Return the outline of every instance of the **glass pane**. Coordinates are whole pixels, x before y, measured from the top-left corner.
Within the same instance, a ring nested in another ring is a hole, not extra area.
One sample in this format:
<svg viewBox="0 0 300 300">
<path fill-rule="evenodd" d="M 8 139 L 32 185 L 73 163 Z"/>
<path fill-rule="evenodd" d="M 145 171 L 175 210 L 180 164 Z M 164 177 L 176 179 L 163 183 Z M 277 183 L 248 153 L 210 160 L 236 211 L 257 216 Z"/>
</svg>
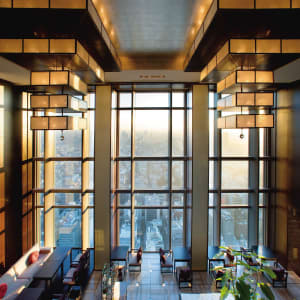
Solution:
<svg viewBox="0 0 300 300">
<path fill-rule="evenodd" d="M 213 110 L 209 110 L 209 156 L 214 156 L 215 154 L 214 148 L 215 146 L 214 139 L 215 141 L 215 116 L 216 112 Z"/>
<path fill-rule="evenodd" d="M 89 233 L 88 231 L 89 239 L 89 246 L 90 248 L 94 248 L 94 209 L 90 209 L 92 208 L 88 209 L 89 219 Z"/>
<path fill-rule="evenodd" d="M 131 213 L 130 209 L 120 209 L 118 210 L 119 228 L 119 245 L 122 246 L 127 246 L 131 248 Z"/>
<path fill-rule="evenodd" d="M 214 210 L 216 209 L 210 208 L 209 207 L 208 213 L 209 211 L 208 222 L 208 246 L 213 246 L 214 244 L 213 238 L 214 234 L 213 230 L 214 226 Z"/>
<path fill-rule="evenodd" d="M 209 108 L 214 108 L 216 107 L 215 100 L 215 93 L 211 92 L 209 92 Z"/>
<path fill-rule="evenodd" d="M 264 231 L 265 227 L 264 225 L 265 223 L 265 215 L 266 209 L 264 208 L 259 208 L 259 218 L 258 222 L 259 221 L 258 225 L 259 235 L 259 245 L 264 245 L 264 239 L 265 229 Z"/>
<path fill-rule="evenodd" d="M 248 194 L 246 193 L 222 193 L 221 196 L 221 206 L 231 206 L 248 205 Z"/>
<path fill-rule="evenodd" d="M 71 208 L 55 208 L 55 236 L 56 246 L 80 247 L 81 247 L 81 209 Z"/>
<path fill-rule="evenodd" d="M 133 94 L 130 93 L 119 93 L 120 101 L 120 105 L 119 103 L 120 108 L 130 108 L 132 103 L 131 99 L 131 95 Z"/>
<path fill-rule="evenodd" d="M 81 162 L 79 161 L 55 161 L 54 163 L 55 181 L 55 188 L 58 189 L 81 189 Z"/>
<path fill-rule="evenodd" d="M 265 180 L 265 166 L 267 163 L 268 162 L 260 161 L 259 162 L 259 189 L 262 189 L 266 187 Z"/>
<path fill-rule="evenodd" d="M 95 93 L 90 93 L 89 96 L 89 108 L 90 108 L 94 109 L 95 107 Z"/>
<path fill-rule="evenodd" d="M 244 137 L 243 138 L 239 137 L 241 136 L 241 132 L 240 130 L 232 129 L 223 129 L 222 132 L 222 156 L 241 157 L 249 156 L 248 155 L 249 151 L 249 147 L 248 130 L 244 129 L 242 133 L 243 133 Z"/>
<path fill-rule="evenodd" d="M 119 163 L 118 161 L 119 167 L 119 179 L 118 188 L 121 189 L 131 189 L 131 162 L 129 161 L 120 161 Z"/>
<path fill-rule="evenodd" d="M 129 193 L 121 193 L 117 195 L 118 201 L 118 206 L 130 206 L 131 204 L 131 194 Z"/>
<path fill-rule="evenodd" d="M 116 142 L 117 134 L 116 130 L 117 132 L 117 112 L 116 110 L 112 110 L 111 113 L 111 157 L 114 158 L 115 158 L 117 154 L 116 151 L 117 144 Z"/>
<path fill-rule="evenodd" d="M 134 150 L 135 156 L 168 156 L 169 134 L 168 136 L 169 124 L 169 112 L 156 110 L 157 111 L 150 111 L 145 110 L 145 111 L 135 111 L 134 132 L 135 137 L 134 144 Z"/>
<path fill-rule="evenodd" d="M 112 108 L 116 108 L 117 106 L 117 93 L 118 92 L 114 91 L 112 93 Z"/>
<path fill-rule="evenodd" d="M 184 194 L 180 193 L 173 193 L 172 196 L 172 206 L 182 206 L 183 208 L 184 204 Z"/>
<path fill-rule="evenodd" d="M 169 107 L 169 93 L 136 93 L 135 95 L 135 99 L 134 103 L 135 107 Z"/>
<path fill-rule="evenodd" d="M 35 157 L 44 157 L 44 131 L 42 131 L 38 130 L 40 131 L 35 131 L 36 139 L 36 148 Z M 4 128 L 3 126 L 2 128 Z"/>
<path fill-rule="evenodd" d="M 215 167 L 215 161 L 209 161 L 209 189 L 214 189 L 215 185 L 214 183 L 215 181 L 214 175 Z"/>
<path fill-rule="evenodd" d="M 89 161 L 88 163 L 89 167 L 89 173 L 88 188 L 89 189 L 91 190 L 94 189 L 94 163 L 93 161 Z"/>
<path fill-rule="evenodd" d="M 226 209 L 222 208 L 221 211 L 221 246 L 225 246 L 248 247 L 248 209 L 236 208 L 238 209 Z"/>
<path fill-rule="evenodd" d="M 261 128 L 259 130 L 259 155 L 260 157 L 264 157 L 265 155 L 265 129 Z"/>
<path fill-rule="evenodd" d="M 65 131 L 55 131 L 55 149 L 56 157 L 81 157 L 82 155 L 82 131 L 80 130 L 69 130 Z"/>
<path fill-rule="evenodd" d="M 173 110 L 172 115 L 172 155 L 175 156 L 184 156 L 184 111 L 178 110 Z"/>
<path fill-rule="evenodd" d="M 36 206 L 43 206 L 44 204 L 44 193 L 35 193 L 35 200 Z"/>
<path fill-rule="evenodd" d="M 40 243 L 40 244 L 43 248 L 44 244 L 44 208 L 37 208 L 36 212 L 37 214 L 36 226 L 37 238 Z"/>
<path fill-rule="evenodd" d="M 94 194 L 90 193 L 88 197 L 89 197 L 89 206 L 94 206 Z"/>
<path fill-rule="evenodd" d="M 259 206 L 267 206 L 267 203 L 269 195 L 268 193 L 259 193 Z"/>
<path fill-rule="evenodd" d="M 89 130 L 89 157 L 94 157 L 94 147 L 95 129 L 95 113 L 94 111 L 90 111 L 88 112 Z"/>
<path fill-rule="evenodd" d="M 172 164 L 172 189 L 184 189 L 184 162 L 182 161 L 173 161 Z"/>
<path fill-rule="evenodd" d="M 172 106 L 175 107 L 184 107 L 184 93 L 182 92 L 175 92 L 173 93 L 172 94 Z"/>
<path fill-rule="evenodd" d="M 135 205 L 136 207 L 149 206 L 169 206 L 169 195 L 167 194 L 150 194 L 138 193 L 136 194 L 135 195 Z"/>
<path fill-rule="evenodd" d="M 213 193 L 209 193 L 209 207 L 216 206 L 217 204 L 217 194 Z"/>
<path fill-rule="evenodd" d="M 192 224 L 192 209 L 190 208 L 189 207 L 186 211 L 186 247 L 191 247 L 191 240 Z"/>
<path fill-rule="evenodd" d="M 131 111 L 119 111 L 119 156 L 130 156 L 131 154 Z"/>
<path fill-rule="evenodd" d="M 35 169 L 36 167 L 35 174 L 35 179 L 36 185 L 35 183 L 35 188 L 39 189 L 43 189 L 44 187 L 44 162 L 38 161 L 36 161 L 35 164 Z"/>
<path fill-rule="evenodd" d="M 222 189 L 248 189 L 248 161 L 222 161 Z"/>
<path fill-rule="evenodd" d="M 156 251 L 160 248 L 169 249 L 169 209 L 137 209 L 135 212 L 135 226 L 134 230 L 135 234 L 135 248 L 139 248 L 140 246 L 146 251 Z"/>
<path fill-rule="evenodd" d="M 135 172 L 134 176 L 135 180 L 135 189 L 143 189 L 147 190 L 158 189 L 168 189 L 168 162 L 164 161 L 135 161 Z"/>
<path fill-rule="evenodd" d="M 73 205 L 81 205 L 81 194 L 73 193 L 56 193 L 54 194 L 55 198 L 55 205 L 68 205 L 72 206 Z"/>
<path fill-rule="evenodd" d="M 184 246 L 184 234 L 183 232 L 184 228 L 183 224 L 184 220 L 184 210 L 182 209 L 172 209 L 172 220 L 171 225 L 172 223 L 171 230 L 172 244 L 172 248 L 175 247 L 180 246 Z"/>
</svg>

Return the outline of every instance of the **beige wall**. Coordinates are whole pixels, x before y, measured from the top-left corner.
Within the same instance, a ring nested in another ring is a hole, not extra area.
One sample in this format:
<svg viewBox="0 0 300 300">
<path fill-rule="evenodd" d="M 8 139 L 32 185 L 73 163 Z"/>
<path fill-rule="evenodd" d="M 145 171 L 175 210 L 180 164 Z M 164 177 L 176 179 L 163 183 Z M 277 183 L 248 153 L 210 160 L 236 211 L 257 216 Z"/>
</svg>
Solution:
<svg viewBox="0 0 300 300">
<path fill-rule="evenodd" d="M 96 101 L 95 124 L 95 213 L 94 217 L 95 221 L 95 269 L 97 270 L 102 269 L 104 264 L 110 261 L 110 141 L 111 129 L 110 131 L 111 123 L 111 86 L 96 86 Z"/>
<path fill-rule="evenodd" d="M 192 198 L 193 196 L 192 223 L 192 266 L 193 270 L 207 270 L 208 225 L 208 174 L 209 170 L 208 157 L 208 151 L 209 147 L 208 142 L 209 127 L 208 112 L 208 85 L 195 85 L 193 88 L 193 113 L 192 117 L 193 137 L 193 187 Z"/>
</svg>

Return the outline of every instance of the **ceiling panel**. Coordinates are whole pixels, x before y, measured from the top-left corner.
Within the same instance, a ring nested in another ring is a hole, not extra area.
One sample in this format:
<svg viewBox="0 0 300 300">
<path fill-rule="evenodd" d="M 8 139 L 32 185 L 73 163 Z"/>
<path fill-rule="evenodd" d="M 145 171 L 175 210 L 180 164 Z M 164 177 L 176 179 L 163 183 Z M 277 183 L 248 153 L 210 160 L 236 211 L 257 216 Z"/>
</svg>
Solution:
<svg viewBox="0 0 300 300">
<path fill-rule="evenodd" d="M 103 9 L 103 13 L 108 19 L 115 36 L 116 40 L 117 51 L 121 56 L 141 54 L 143 55 L 155 53 L 157 55 L 161 55 L 173 53 L 179 54 L 184 52 L 186 48 L 186 44 L 189 40 L 189 36 L 199 20 L 199 13 L 204 12 L 203 5 L 208 6 L 212 0 L 102 0 Z"/>
</svg>

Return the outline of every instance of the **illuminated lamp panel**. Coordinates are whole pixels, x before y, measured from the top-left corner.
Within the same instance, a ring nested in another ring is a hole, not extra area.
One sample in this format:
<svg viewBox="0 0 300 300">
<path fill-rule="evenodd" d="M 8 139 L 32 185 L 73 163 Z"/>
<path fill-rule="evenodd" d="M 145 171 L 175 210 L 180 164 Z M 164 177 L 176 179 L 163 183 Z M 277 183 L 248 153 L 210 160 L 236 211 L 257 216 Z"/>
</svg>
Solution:
<svg viewBox="0 0 300 300">
<path fill-rule="evenodd" d="M 50 53 L 75 53 L 76 51 L 76 40 L 74 39 L 50 39 Z"/>
<path fill-rule="evenodd" d="M 269 39 L 271 40 L 263 39 L 257 39 L 256 42 L 256 53 L 281 53 L 281 40 L 279 39 Z"/>
<path fill-rule="evenodd" d="M 290 8 L 291 2 L 290 4 L 290 0 L 256 0 L 256 9 L 275 9 Z"/>
<path fill-rule="evenodd" d="M 48 39 L 24 39 L 24 53 L 48 53 L 49 47 Z"/>
<path fill-rule="evenodd" d="M 13 7 L 16 8 L 49 8 L 49 0 L 14 0 L 13 3 Z"/>
<path fill-rule="evenodd" d="M 74 117 L 66 116 L 62 116 L 58 117 L 54 116 L 51 116 L 47 117 L 32 117 L 31 120 L 31 129 L 34 130 L 79 130 L 86 129 L 87 124 L 86 119 Z"/>
<path fill-rule="evenodd" d="M 0 52 L 3 53 L 22 53 L 22 39 L 0 39 Z"/>
<path fill-rule="evenodd" d="M 254 0 L 242 0 L 244 1 L 238 0 L 219 0 L 219 8 L 222 9 L 254 9 Z"/>
<path fill-rule="evenodd" d="M 235 115 L 218 118 L 218 120 L 217 124 L 219 129 L 236 129 L 257 128 L 273 128 L 274 126 L 274 116 L 271 114 L 265 115 L 267 114 L 257 115 L 248 115 L 244 114 L 246 115 Z"/>
<path fill-rule="evenodd" d="M 51 8 L 70 9 L 85 9 L 86 7 L 86 0 L 51 0 L 50 2 L 50 6 Z"/>
<path fill-rule="evenodd" d="M 32 95 L 31 98 L 31 108 L 34 109 L 70 109 L 74 111 L 85 112 L 87 111 L 88 107 L 88 105 L 87 101 L 84 101 L 76 98 L 69 95 Z"/>
<path fill-rule="evenodd" d="M 255 40 L 253 39 L 232 39 L 229 41 L 230 45 L 230 53 L 255 53 Z M 226 56 L 222 57 L 225 58 L 225 57 Z"/>
</svg>

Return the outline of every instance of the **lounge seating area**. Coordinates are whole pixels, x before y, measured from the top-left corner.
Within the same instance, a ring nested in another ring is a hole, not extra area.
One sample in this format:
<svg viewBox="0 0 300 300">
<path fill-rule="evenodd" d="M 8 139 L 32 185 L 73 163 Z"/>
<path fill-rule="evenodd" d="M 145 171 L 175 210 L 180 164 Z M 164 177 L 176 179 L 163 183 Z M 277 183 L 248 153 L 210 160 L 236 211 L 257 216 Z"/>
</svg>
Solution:
<svg viewBox="0 0 300 300">
<path fill-rule="evenodd" d="M 59 247 L 55 248 L 40 248 L 37 243 L 19 259 L 5 274 L 0 277 L 0 293 L 1 299 L 11 300 L 30 297 L 31 300 L 42 299 L 45 297 L 56 299 L 63 299 L 68 295 L 68 299 L 72 299 L 69 295 L 74 292 L 74 287 L 80 287 L 85 285 L 89 279 L 90 257 L 90 249 L 84 250 Z M 53 280 L 57 280 L 56 277 L 61 283 L 61 291 L 58 293 L 52 289 Z M 73 260 L 72 252 L 78 253 Z M 70 259 L 70 263 L 67 263 L 67 258 Z M 61 274 L 57 277 L 60 269 Z M 64 270 L 65 265 L 69 267 Z"/>
<path fill-rule="evenodd" d="M 159 249 L 160 257 L 160 262 L 161 272 L 173 272 L 173 255 L 172 251 L 166 251 L 161 248 Z"/>
</svg>

